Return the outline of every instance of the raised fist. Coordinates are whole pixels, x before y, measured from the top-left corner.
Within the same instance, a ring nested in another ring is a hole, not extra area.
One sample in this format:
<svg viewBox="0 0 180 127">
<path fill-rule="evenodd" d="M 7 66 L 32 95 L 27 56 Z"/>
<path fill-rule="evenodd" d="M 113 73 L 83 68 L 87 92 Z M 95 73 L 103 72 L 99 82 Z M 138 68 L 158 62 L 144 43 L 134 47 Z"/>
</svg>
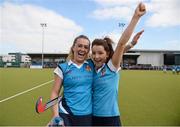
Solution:
<svg viewBox="0 0 180 127">
<path fill-rule="evenodd" d="M 146 13 L 146 8 L 144 4 L 143 3 L 139 3 L 135 11 L 135 15 L 140 17 Z"/>
</svg>

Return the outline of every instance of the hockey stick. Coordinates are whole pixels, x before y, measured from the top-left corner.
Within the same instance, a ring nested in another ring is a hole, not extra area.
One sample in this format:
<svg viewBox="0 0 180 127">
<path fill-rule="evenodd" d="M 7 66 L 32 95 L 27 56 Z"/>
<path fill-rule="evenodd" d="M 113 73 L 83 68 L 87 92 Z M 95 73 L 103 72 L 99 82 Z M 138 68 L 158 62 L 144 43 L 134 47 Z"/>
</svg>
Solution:
<svg viewBox="0 0 180 127">
<path fill-rule="evenodd" d="M 57 103 L 62 100 L 62 97 L 60 96 L 57 97 L 51 100 L 44 104 L 41 102 L 43 101 L 42 97 L 39 97 L 39 98 L 36 103 L 36 107 L 35 108 L 37 113 L 41 113 L 45 111 L 49 108 L 56 104 Z"/>
</svg>

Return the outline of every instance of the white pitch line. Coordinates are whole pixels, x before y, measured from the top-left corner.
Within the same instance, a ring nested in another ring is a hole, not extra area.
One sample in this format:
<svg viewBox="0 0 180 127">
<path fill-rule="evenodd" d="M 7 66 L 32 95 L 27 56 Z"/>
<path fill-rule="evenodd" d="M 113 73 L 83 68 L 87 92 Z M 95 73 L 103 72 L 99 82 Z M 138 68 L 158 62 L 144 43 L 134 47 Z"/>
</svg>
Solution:
<svg viewBox="0 0 180 127">
<path fill-rule="evenodd" d="M 2 100 L 0 100 L 0 103 L 11 99 L 21 95 L 28 92 L 40 87 L 41 87 L 53 81 L 54 80 L 49 80 L 51 81 L 46 82 L 32 88 L 19 93 L 9 97 Z"/>
</svg>

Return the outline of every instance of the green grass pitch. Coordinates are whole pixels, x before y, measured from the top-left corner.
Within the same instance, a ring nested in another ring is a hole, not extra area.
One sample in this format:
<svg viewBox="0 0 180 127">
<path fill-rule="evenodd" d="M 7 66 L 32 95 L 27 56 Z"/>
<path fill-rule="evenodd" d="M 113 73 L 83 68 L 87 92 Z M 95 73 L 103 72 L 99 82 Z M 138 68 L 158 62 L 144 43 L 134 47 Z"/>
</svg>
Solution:
<svg viewBox="0 0 180 127">
<path fill-rule="evenodd" d="M 164 73 L 161 71 L 130 71 L 125 70 L 120 72 L 119 99 L 119 104 L 121 115 L 121 120 L 123 125 L 127 126 L 131 126 L 135 125 L 140 126 L 180 126 L 180 75 L 175 75 L 170 72 Z M 35 104 L 38 97 L 42 96 L 45 103 L 49 98 L 53 82 L 48 84 L 43 86 L 6 101 L 0 103 L 0 126 L 32 126 L 34 125 L 39 126 L 43 126 L 47 124 L 51 118 L 51 109 L 41 114 L 37 114 L 35 111 Z M 16 94 L 32 88 L 45 82 L 49 81 L 53 79 L 53 69 L 28 69 L 0 68 L 0 101 L 8 97 L 12 96 Z"/>
</svg>

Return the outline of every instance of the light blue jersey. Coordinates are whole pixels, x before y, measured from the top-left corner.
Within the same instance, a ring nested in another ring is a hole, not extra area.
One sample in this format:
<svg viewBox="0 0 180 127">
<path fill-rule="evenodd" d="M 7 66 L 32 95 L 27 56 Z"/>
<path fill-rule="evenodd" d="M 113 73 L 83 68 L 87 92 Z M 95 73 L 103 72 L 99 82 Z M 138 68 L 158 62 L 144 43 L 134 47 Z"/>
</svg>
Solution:
<svg viewBox="0 0 180 127">
<path fill-rule="evenodd" d="M 93 73 L 93 65 L 91 61 L 86 61 L 82 66 L 78 67 L 72 61 L 70 62 L 63 63 L 58 65 L 63 75 L 63 80 L 64 94 L 62 104 L 60 102 L 60 110 L 58 110 L 62 113 L 77 115 L 87 115 L 92 114 L 92 91 Z"/>
<path fill-rule="evenodd" d="M 112 63 L 110 64 L 104 64 L 104 66 L 98 71 L 100 72 L 95 72 L 94 76 L 93 85 L 93 114 L 94 116 L 105 117 L 119 116 L 120 115 L 118 105 L 118 89 L 119 79 L 119 75 L 118 71 L 112 71 L 111 67 L 108 66 L 113 64 Z"/>
</svg>

